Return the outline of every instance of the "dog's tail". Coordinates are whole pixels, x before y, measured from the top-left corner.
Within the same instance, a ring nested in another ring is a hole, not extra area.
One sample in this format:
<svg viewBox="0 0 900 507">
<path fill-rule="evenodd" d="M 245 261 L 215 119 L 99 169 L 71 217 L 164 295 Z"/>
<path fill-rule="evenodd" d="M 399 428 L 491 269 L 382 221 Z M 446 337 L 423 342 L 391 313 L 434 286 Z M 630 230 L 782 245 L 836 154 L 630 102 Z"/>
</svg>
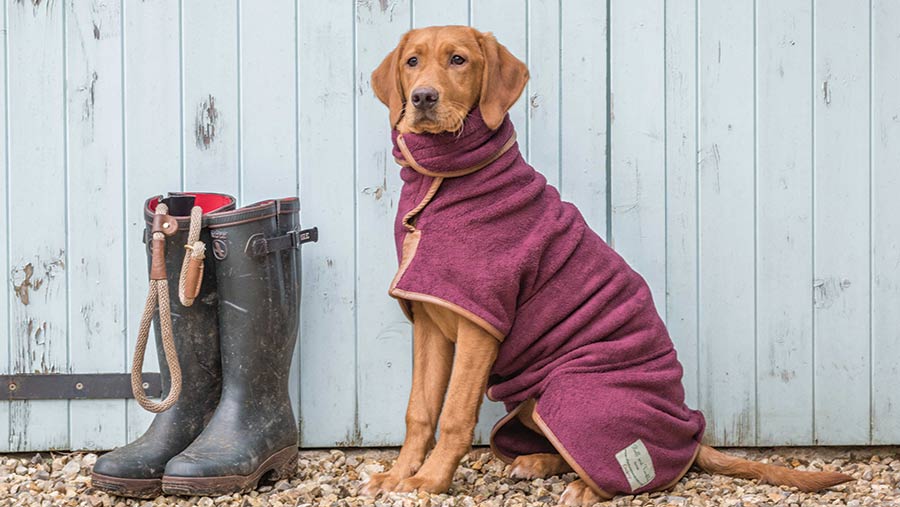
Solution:
<svg viewBox="0 0 900 507">
<path fill-rule="evenodd" d="M 701 469 L 706 472 L 746 479 L 756 479 L 769 484 L 776 485 L 793 486 L 805 492 L 812 492 L 849 481 L 854 480 L 851 476 L 836 472 L 822 472 L 800 471 L 774 465 L 756 462 L 727 455 L 705 445 L 701 445 L 695 464 Z"/>
</svg>

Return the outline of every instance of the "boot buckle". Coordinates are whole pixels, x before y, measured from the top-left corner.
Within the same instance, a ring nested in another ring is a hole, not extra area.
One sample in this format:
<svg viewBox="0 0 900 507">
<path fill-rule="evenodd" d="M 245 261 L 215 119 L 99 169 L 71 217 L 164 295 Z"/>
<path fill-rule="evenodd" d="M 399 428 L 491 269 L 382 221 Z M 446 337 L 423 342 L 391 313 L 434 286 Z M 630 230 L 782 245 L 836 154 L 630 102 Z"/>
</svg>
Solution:
<svg viewBox="0 0 900 507">
<path fill-rule="evenodd" d="M 245 251 L 250 257 L 258 257 L 282 250 L 299 248 L 303 243 L 318 242 L 318 229 L 314 227 L 310 229 L 300 230 L 293 229 L 281 236 L 271 238 L 267 238 L 261 233 L 255 234 L 249 238 Z"/>
<path fill-rule="evenodd" d="M 303 230 L 293 230 L 288 233 L 292 235 L 292 240 L 295 246 L 299 246 L 305 243 L 318 241 L 318 230 L 316 226 L 312 228 Z"/>
</svg>

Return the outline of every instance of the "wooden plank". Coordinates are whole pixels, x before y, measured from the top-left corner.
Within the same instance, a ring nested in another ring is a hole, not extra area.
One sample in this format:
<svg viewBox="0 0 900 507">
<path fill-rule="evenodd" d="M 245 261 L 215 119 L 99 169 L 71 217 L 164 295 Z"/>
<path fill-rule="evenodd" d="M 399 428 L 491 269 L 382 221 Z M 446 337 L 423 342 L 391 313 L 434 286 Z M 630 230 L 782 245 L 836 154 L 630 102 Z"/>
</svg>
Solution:
<svg viewBox="0 0 900 507">
<path fill-rule="evenodd" d="M 239 141 L 241 147 L 240 174 L 243 203 L 251 203 L 266 199 L 299 195 L 299 175 L 296 118 L 297 110 L 296 8 L 294 0 L 273 0 L 265 4 L 265 9 L 256 3 L 241 2 L 240 7 L 240 69 L 241 137 Z M 299 418 L 300 360 L 300 346 L 295 344 L 289 380 L 289 386 L 295 416 Z"/>
<path fill-rule="evenodd" d="M 526 3 L 515 0 L 480 0 L 472 2 L 471 20 L 473 27 L 485 32 L 492 32 L 500 43 L 504 45 L 519 59 L 528 63 L 527 14 Z M 474 439 L 476 444 L 488 444 L 491 428 L 506 412 L 502 404 L 485 399 L 479 417 Z M 531 85 L 529 84 L 521 97 L 509 112 L 511 119 L 517 131 L 519 148 L 523 155 L 528 154 L 528 126 L 527 103 Z M 535 69 L 531 69 L 532 80 L 535 74 Z M 552 37 L 553 33 L 546 36 Z"/>
<path fill-rule="evenodd" d="M 179 0 L 165 0 L 154 2 L 125 2 L 123 6 L 124 26 L 124 96 L 125 118 L 124 144 L 125 150 L 125 276 L 127 308 L 125 326 L 127 330 L 126 371 L 130 371 L 132 352 L 148 288 L 147 250 L 143 242 L 144 221 L 143 202 L 152 195 L 182 189 L 181 162 L 181 148 L 182 138 L 181 117 L 180 52 L 179 45 L 180 23 Z M 130 399 L 127 403 L 127 441 L 132 441 L 142 434 L 154 417 Z M 155 340 L 151 334 L 144 364 L 144 371 L 158 371 Z"/>
<path fill-rule="evenodd" d="M 358 382 L 358 414 L 363 445 L 394 445 L 402 443 L 405 431 L 404 418 L 412 374 L 411 327 L 395 300 L 385 294 L 397 269 L 396 247 L 394 242 L 393 225 L 402 182 L 399 176 L 399 168 L 393 161 L 388 110 L 375 96 L 370 83 L 370 74 L 410 28 L 410 2 L 404 1 L 392 2 L 388 8 L 376 1 L 357 3 L 357 84 L 357 128 L 356 165 L 358 270 L 357 291 L 359 302 L 357 318 Z"/>
<path fill-rule="evenodd" d="M 5 273 L 11 272 L 8 256 L 8 220 L 10 204 L 8 197 L 7 179 L 9 174 L 7 136 L 8 130 L 7 91 L 6 87 L 8 75 L 8 69 L 6 64 L 8 24 L 7 22 L 9 2 L 4 2 L 0 12 L 2 19 L 0 26 L 3 35 L 0 39 L 0 68 L 4 72 L 0 82 L 0 163 L 3 169 L 3 177 L 0 183 L 0 210 L 4 210 L 4 218 L 0 226 L 0 269 L 5 269 Z M 6 343 L 0 344 L 0 372 L 8 375 L 10 368 L 9 341 L 12 335 L 10 324 L 10 312 L 9 305 L 11 293 L 8 288 L 0 291 L 0 331 L 6 334 Z M 5 401 L 0 401 L 0 452 L 9 452 L 9 403 Z"/>
<path fill-rule="evenodd" d="M 414 27 L 420 27 L 450 25 L 469 25 L 469 0 L 412 0 L 413 24 Z"/>
<path fill-rule="evenodd" d="M 563 127 L 560 139 L 561 175 L 559 186 L 563 199 L 573 202 L 578 207 L 590 226 L 602 236 L 607 237 L 606 129 L 607 125 L 606 83 L 607 79 L 607 12 L 605 3 L 586 0 L 574 2 L 567 1 L 560 4 L 560 28 L 561 32 L 560 51 L 560 121 Z"/>
<path fill-rule="evenodd" d="M 650 0 L 629 2 L 612 2 L 610 13 L 611 38 L 616 42 L 610 47 L 611 91 L 615 112 L 611 119 L 611 142 L 614 148 L 611 153 L 611 197 L 612 245 L 648 283 L 660 314 L 665 318 L 666 263 L 665 129 L 665 55 L 664 4 Z"/>
<path fill-rule="evenodd" d="M 812 79 L 810 60 L 812 45 L 811 6 L 808 1 L 763 0 L 758 3 L 757 34 L 757 161 L 757 291 L 757 335 L 758 445 L 808 445 L 812 443 L 812 307 L 809 303 L 809 283 L 813 277 L 811 261 L 812 251 L 812 141 L 811 128 L 812 100 L 809 87 Z"/>
<path fill-rule="evenodd" d="M 216 0 L 192 0 L 182 3 L 182 35 L 183 103 L 183 170 L 186 189 L 194 191 L 216 191 L 236 195 L 240 199 L 238 164 L 238 140 L 241 120 L 238 96 L 238 24 L 237 1 L 223 2 Z"/>
<path fill-rule="evenodd" d="M 305 224 L 319 226 L 320 241 L 304 250 L 303 261 L 304 282 L 301 310 L 301 442 L 303 446 L 360 445 L 356 411 L 356 362 L 356 264 L 355 251 L 354 112 L 354 10 L 352 5 L 336 2 L 324 3 L 304 0 L 299 3 L 299 87 L 301 194 Z"/>
<path fill-rule="evenodd" d="M 63 2 L 17 2 L 7 6 L 8 22 L 7 42 L 8 122 L 16 127 L 8 132 L 8 195 L 15 197 L 15 205 L 8 208 L 9 263 L 14 293 L 11 303 L 10 348 L 11 373 L 64 371 L 67 367 L 67 315 L 68 273 L 66 197 L 67 188 L 64 87 L 65 51 Z M 9 450 L 68 449 L 68 401 L 43 401 L 10 402 L 9 427 Z"/>
<path fill-rule="evenodd" d="M 85 2 L 66 4 L 67 92 L 68 171 L 69 185 L 67 198 L 69 277 L 69 358 L 68 371 L 93 373 L 123 371 L 125 364 L 125 292 L 122 273 L 123 229 L 122 73 L 121 0 L 92 0 Z M 71 400 L 69 410 L 70 449 L 108 449 L 126 443 L 125 400 Z"/>
<path fill-rule="evenodd" d="M 871 444 L 897 444 L 900 440 L 900 391 L 896 387 L 900 382 L 900 365 L 897 360 L 900 355 L 900 293 L 900 223 L 897 219 L 900 214 L 897 197 L 900 193 L 900 172 L 896 169 L 900 156 L 900 98 L 896 92 L 900 87 L 900 68 L 895 64 L 900 48 L 900 3 L 883 0 L 874 0 L 872 15 L 872 110 L 872 212 L 872 327 L 872 384 L 873 395 Z"/>
<path fill-rule="evenodd" d="M 698 407 L 698 291 L 698 210 L 697 203 L 698 181 L 697 128 L 696 114 L 697 100 L 697 68 L 696 51 L 697 45 L 696 4 L 688 2 L 667 2 L 665 15 L 666 77 L 665 101 L 666 117 L 665 147 L 666 167 L 666 304 L 667 326 L 684 370 L 683 385 L 685 389 L 685 402 L 692 408 Z"/>
<path fill-rule="evenodd" d="M 531 79 L 529 85 L 526 105 L 529 116 L 527 133 L 527 161 L 547 178 L 549 184 L 558 187 L 560 179 L 560 139 L 561 135 L 560 112 L 560 45 L 561 39 L 559 30 L 560 18 L 560 0 L 530 0 L 527 4 L 528 10 L 527 27 L 528 45 L 527 54 Z"/>
<path fill-rule="evenodd" d="M 755 374 L 754 191 L 754 4 L 746 2 L 703 2 L 699 7 L 699 129 L 699 175 L 700 342 L 699 365 L 701 380 L 699 406 L 708 417 L 707 440 L 718 445 L 754 445 L 756 436 Z"/>
<path fill-rule="evenodd" d="M 870 255 L 870 214 L 869 59 L 869 13 L 861 4 L 832 0 L 821 0 L 814 5 L 815 76 L 814 129 L 814 221 L 815 385 L 815 440 L 817 444 L 838 445 L 866 444 L 870 438 L 870 272 L 868 259 Z"/>
</svg>

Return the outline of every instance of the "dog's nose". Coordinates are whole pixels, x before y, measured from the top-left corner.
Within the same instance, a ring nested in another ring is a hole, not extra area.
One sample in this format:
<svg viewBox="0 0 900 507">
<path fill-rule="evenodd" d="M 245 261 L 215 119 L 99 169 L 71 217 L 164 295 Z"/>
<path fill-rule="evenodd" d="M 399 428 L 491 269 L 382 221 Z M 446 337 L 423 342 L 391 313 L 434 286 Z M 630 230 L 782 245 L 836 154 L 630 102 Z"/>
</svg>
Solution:
<svg viewBox="0 0 900 507">
<path fill-rule="evenodd" d="M 437 102 L 439 97 L 438 91 L 431 87 L 418 87 L 412 91 L 411 100 L 414 106 L 418 109 L 432 109 Z"/>
</svg>

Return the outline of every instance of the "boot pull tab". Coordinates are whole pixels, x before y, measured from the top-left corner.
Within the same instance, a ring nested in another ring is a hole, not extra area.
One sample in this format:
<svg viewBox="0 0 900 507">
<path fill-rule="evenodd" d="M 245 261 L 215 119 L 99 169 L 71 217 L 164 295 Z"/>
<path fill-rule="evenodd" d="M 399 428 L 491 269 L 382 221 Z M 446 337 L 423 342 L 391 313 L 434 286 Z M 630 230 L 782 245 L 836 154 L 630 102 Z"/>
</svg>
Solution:
<svg viewBox="0 0 900 507">
<path fill-rule="evenodd" d="M 178 229 L 178 224 L 175 218 L 167 214 L 158 213 L 153 216 L 151 227 L 152 240 L 151 245 L 151 261 L 150 280 L 164 280 L 167 278 L 165 264 L 165 236 L 170 236 L 176 233 Z"/>
<path fill-rule="evenodd" d="M 161 233 L 167 236 L 171 236 L 178 231 L 178 223 L 176 219 L 170 215 L 166 214 L 154 214 L 151 226 L 151 233 Z"/>
<path fill-rule="evenodd" d="M 204 270 L 204 262 L 206 245 L 201 241 L 196 241 L 191 244 L 185 244 L 186 254 L 189 258 L 186 269 L 184 288 L 184 297 L 191 300 L 195 299 L 199 294 L 201 288 L 202 278 Z"/>
<path fill-rule="evenodd" d="M 188 234 L 185 246 L 185 254 L 179 279 L 179 300 L 183 306 L 191 307 L 201 288 L 206 246 L 199 238 L 202 225 L 202 208 L 198 206 L 193 206 L 190 213 L 190 221 Z"/>
</svg>

